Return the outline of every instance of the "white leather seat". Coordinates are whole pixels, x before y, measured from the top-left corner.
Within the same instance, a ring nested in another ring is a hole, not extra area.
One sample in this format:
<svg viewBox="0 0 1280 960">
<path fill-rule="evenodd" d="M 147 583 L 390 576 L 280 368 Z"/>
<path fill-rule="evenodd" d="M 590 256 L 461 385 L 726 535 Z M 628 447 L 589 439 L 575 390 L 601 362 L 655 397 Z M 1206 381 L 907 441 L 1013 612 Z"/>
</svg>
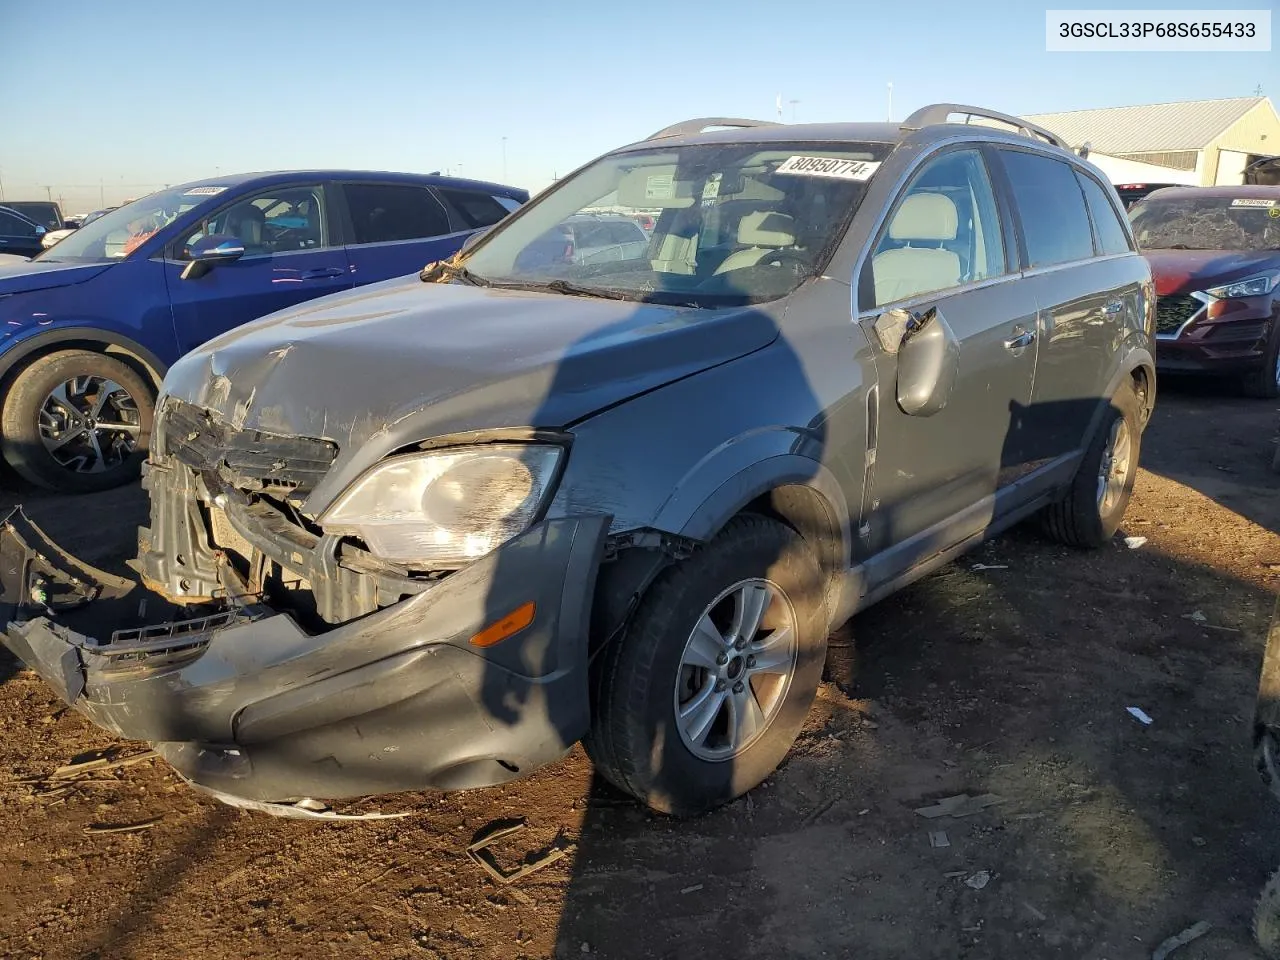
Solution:
<svg viewBox="0 0 1280 960">
<path fill-rule="evenodd" d="M 795 246 L 794 220 L 791 216 L 776 212 L 756 211 L 744 215 L 738 223 L 737 242 L 748 246 L 729 255 L 714 273 L 718 274 L 755 265 L 778 249 Z"/>
<path fill-rule="evenodd" d="M 956 253 L 941 247 L 942 242 L 956 239 L 958 216 L 955 204 L 949 197 L 939 193 L 917 193 L 909 196 L 902 202 L 889 227 L 889 238 L 907 243 L 904 247 L 882 251 L 873 257 L 872 266 L 877 305 L 909 298 L 915 294 L 948 288 L 959 284 L 961 272 L 960 259 Z"/>
</svg>

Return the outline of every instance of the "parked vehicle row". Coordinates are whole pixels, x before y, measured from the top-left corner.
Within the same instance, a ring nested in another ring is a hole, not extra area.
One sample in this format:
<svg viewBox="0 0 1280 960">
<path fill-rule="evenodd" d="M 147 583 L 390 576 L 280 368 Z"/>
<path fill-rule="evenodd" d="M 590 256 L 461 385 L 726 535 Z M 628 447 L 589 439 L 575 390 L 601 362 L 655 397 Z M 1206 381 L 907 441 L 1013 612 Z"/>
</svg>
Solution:
<svg viewBox="0 0 1280 960">
<path fill-rule="evenodd" d="M 113 213 L 62 242 L 73 256 L 36 262 L 23 315 L 82 287 L 127 283 L 133 302 L 172 312 L 179 334 L 156 412 L 125 364 L 89 369 L 55 353 L 9 395 L 12 407 L 48 411 L 27 446 L 97 437 L 106 404 L 122 442 L 153 438 L 146 483 L 153 509 L 136 561 L 161 624 L 133 618 L 109 636 L 88 600 L 122 594 L 129 585 L 70 561 L 17 513 L 0 530 L 0 556 L 17 610 L 3 641 L 78 710 L 115 734 L 149 741 L 190 782 L 232 804 L 296 815 L 301 799 L 501 784 L 559 758 L 580 738 L 603 776 L 657 810 L 691 815 L 741 795 L 772 773 L 794 742 L 816 692 L 831 627 L 1013 524 L 1034 516 L 1049 536 L 1082 549 L 1107 543 L 1125 513 L 1156 388 L 1154 284 L 1114 188 L 1051 132 L 981 108 L 938 104 L 895 124 L 789 125 L 718 119 L 683 122 L 595 160 L 464 244 L 455 232 L 424 271 L 268 313 L 311 281 L 348 287 L 387 265 L 435 194 L 453 227 L 453 186 L 310 176 L 183 187 Z M 645 243 L 589 233 L 622 222 L 587 210 L 660 211 Z M 238 297 L 258 319 L 235 327 L 225 305 Z M 139 345 L 147 324 L 112 322 Z M 1013 129 L 952 121 L 958 115 L 989 117 Z M 387 194 L 420 189 L 420 205 Z"/>
<path fill-rule="evenodd" d="M 167 368 L 185 352 L 247 321 L 302 302 L 419 270 L 424 263 L 452 255 L 472 232 L 497 222 L 529 198 L 523 189 L 452 178 L 353 172 L 304 171 L 219 178 L 160 191 L 94 218 L 35 259 L 0 266 L 0 438 L 4 459 L 24 478 L 51 489 L 69 492 L 101 490 L 136 478 L 151 433 L 156 393 Z"/>
</svg>

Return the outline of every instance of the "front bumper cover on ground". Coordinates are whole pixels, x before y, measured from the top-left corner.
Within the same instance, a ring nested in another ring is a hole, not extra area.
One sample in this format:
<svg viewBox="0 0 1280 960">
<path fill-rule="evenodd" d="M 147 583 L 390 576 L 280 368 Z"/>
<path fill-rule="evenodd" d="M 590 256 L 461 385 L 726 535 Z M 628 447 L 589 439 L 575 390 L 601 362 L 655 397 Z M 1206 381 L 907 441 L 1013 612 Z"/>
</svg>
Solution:
<svg viewBox="0 0 1280 960">
<path fill-rule="evenodd" d="M 130 583 L 78 563 L 57 548 L 18 509 L 0 527 L 0 574 L 6 646 L 45 679 L 62 698 L 97 724 L 124 737 L 150 741 L 183 777 L 212 791 L 255 801 L 279 802 L 302 798 L 340 799 L 418 789 L 457 789 L 502 783 L 562 757 L 588 728 L 587 635 L 591 600 L 609 519 L 605 516 L 546 520 L 499 549 L 399 603 L 318 634 L 309 634 L 290 616 L 251 600 L 228 601 L 212 616 L 117 632 L 106 642 L 70 628 L 73 616 L 90 617 L 95 605 L 124 596 Z M 477 633 L 532 601 L 533 621 L 503 642 L 483 649 L 469 643 Z M 241 585 L 226 584 L 230 597 L 241 596 Z"/>
</svg>

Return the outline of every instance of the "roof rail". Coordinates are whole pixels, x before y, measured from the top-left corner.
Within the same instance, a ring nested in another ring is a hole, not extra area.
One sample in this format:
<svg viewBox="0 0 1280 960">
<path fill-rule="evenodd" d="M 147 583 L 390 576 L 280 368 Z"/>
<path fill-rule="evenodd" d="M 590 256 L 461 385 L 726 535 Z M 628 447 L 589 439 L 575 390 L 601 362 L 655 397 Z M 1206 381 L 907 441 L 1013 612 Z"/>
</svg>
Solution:
<svg viewBox="0 0 1280 960">
<path fill-rule="evenodd" d="M 644 139 L 651 140 L 700 133 L 711 127 L 722 127 L 745 128 L 777 125 L 773 122 L 736 118 L 714 117 L 689 119 L 666 127 Z"/>
<path fill-rule="evenodd" d="M 1019 133 L 1030 138 L 1040 138 L 1061 149 L 1070 150 L 1069 145 L 1057 135 L 1044 128 L 1017 117 L 997 112 L 986 108 L 952 103 L 939 103 L 922 107 L 910 115 L 899 127 L 904 131 L 917 130 L 925 126 L 946 123 L 951 115 L 956 114 L 999 121 L 1015 128 Z"/>
</svg>

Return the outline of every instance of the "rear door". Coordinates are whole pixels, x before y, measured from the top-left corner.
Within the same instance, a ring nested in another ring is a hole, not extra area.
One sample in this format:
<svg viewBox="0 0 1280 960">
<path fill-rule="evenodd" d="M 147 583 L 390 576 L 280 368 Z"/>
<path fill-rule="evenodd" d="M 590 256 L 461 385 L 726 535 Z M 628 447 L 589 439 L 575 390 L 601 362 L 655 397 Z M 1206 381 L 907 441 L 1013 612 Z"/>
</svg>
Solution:
<svg viewBox="0 0 1280 960">
<path fill-rule="evenodd" d="M 180 350 L 185 352 L 238 325 L 296 304 L 352 287 L 352 280 L 333 209 L 330 188 L 318 183 L 279 186 L 245 193 L 221 206 L 166 252 L 166 278 Z M 240 238 L 246 251 L 239 260 L 217 265 L 198 278 L 181 279 L 189 260 L 189 248 L 199 237 L 225 233 Z"/>
<path fill-rule="evenodd" d="M 442 201 L 426 186 L 402 183 L 346 182 L 342 186 L 348 218 L 347 253 L 357 286 L 417 272 L 429 262 L 447 258 L 459 249 L 471 231 L 456 231 Z"/>
<path fill-rule="evenodd" d="M 1019 215 L 1026 266 L 1025 281 L 1037 301 L 1040 347 L 1027 452 L 1034 468 L 1056 466 L 1065 474 L 1074 466 L 1074 454 L 1083 447 L 1088 427 L 1103 398 L 1114 364 L 1112 358 L 1127 316 L 1138 314 L 1141 291 L 1131 268 L 1129 238 L 1118 220 L 1119 214 L 1099 184 L 1067 162 L 1033 151 L 1001 146 L 998 152 Z"/>
<path fill-rule="evenodd" d="M 1035 302 L 1018 280 L 1008 221 L 981 149 L 966 147 L 942 152 L 924 163 L 893 204 L 860 276 L 861 321 L 875 352 L 878 383 L 873 469 L 862 534 L 867 551 L 877 557 L 868 573 L 872 583 L 890 578 L 925 557 L 983 528 L 995 513 L 994 495 L 1021 475 L 1021 433 L 1025 410 L 1030 405 L 1036 359 Z M 946 406 L 931 416 L 909 416 L 897 404 L 898 356 L 883 349 L 874 328 L 877 317 L 895 307 L 921 314 L 935 308 L 955 335 L 959 353 L 958 374 Z"/>
</svg>

